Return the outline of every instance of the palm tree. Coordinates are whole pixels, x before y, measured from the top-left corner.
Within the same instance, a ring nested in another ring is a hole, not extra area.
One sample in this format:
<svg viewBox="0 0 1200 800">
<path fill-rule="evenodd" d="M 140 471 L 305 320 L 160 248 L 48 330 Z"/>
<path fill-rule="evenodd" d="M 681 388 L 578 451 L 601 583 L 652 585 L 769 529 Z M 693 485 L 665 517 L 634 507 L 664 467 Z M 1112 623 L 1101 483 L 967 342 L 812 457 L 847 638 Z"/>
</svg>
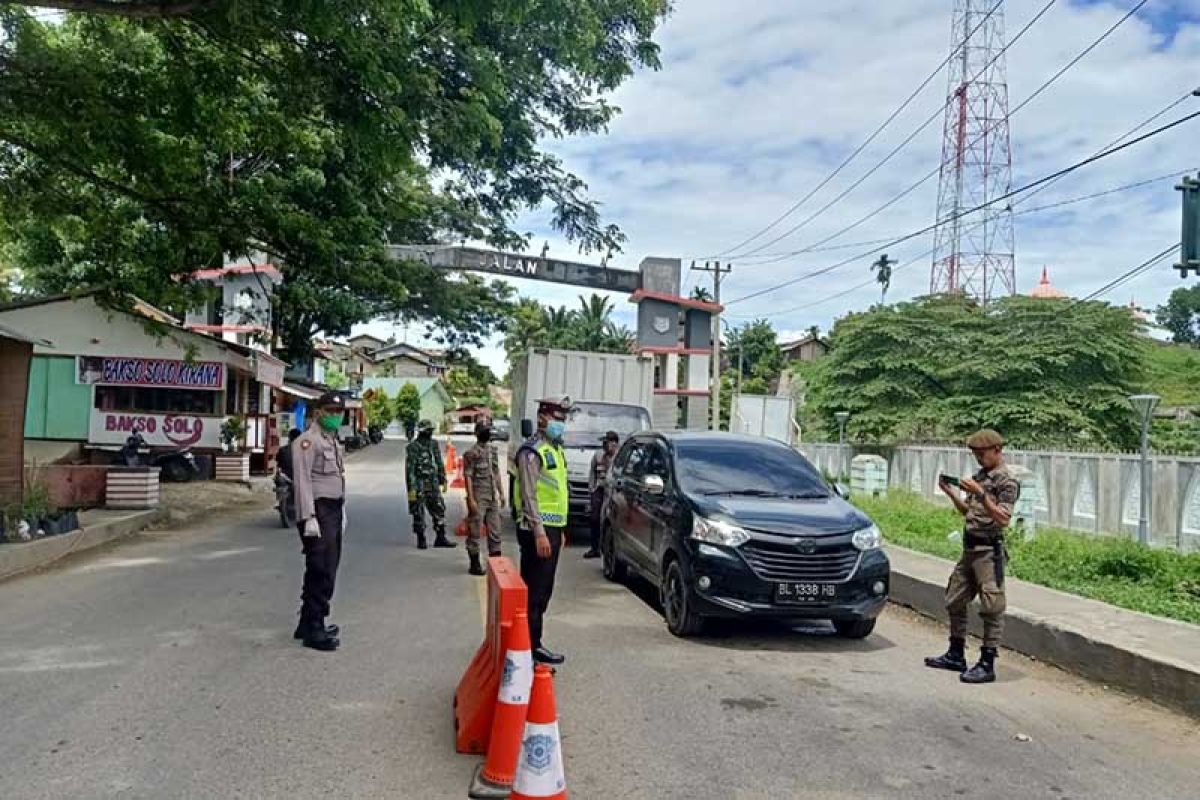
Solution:
<svg viewBox="0 0 1200 800">
<path fill-rule="evenodd" d="M 692 291 L 690 299 L 710 303 L 714 301 L 708 289 L 702 286 L 697 286 Z"/>
</svg>

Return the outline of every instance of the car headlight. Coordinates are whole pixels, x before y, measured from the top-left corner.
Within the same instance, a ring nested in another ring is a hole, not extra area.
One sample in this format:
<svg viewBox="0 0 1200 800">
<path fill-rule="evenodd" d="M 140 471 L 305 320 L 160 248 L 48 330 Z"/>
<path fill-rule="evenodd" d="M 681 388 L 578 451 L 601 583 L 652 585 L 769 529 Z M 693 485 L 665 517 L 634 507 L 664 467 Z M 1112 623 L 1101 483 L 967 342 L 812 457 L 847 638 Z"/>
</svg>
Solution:
<svg viewBox="0 0 1200 800">
<path fill-rule="evenodd" d="M 865 551 L 881 548 L 883 541 L 882 533 L 876 524 L 872 524 L 867 527 L 859 530 L 854 533 L 852 539 L 853 544 L 858 550 Z"/>
<path fill-rule="evenodd" d="M 692 538 L 699 541 L 731 547 L 736 547 L 750 540 L 749 534 L 743 529 L 737 526 L 717 520 L 709 520 L 699 516 L 695 516 L 693 525 Z"/>
</svg>

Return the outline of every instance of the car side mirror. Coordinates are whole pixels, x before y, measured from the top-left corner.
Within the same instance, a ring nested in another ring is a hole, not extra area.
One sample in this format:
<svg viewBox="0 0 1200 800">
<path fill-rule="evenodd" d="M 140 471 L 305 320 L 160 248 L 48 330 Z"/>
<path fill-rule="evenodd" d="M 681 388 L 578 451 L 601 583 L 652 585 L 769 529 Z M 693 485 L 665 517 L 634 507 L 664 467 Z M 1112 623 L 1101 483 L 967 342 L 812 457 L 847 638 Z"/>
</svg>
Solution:
<svg viewBox="0 0 1200 800">
<path fill-rule="evenodd" d="M 663 495 L 665 491 L 665 484 L 663 479 L 657 475 L 646 475 L 643 480 L 643 488 L 649 495 L 659 496 Z"/>
<path fill-rule="evenodd" d="M 833 487 L 836 494 L 842 499 L 847 500 L 850 498 L 850 489 L 845 484 L 838 482 Z"/>
<path fill-rule="evenodd" d="M 532 437 L 534 433 L 534 424 L 532 420 L 528 419 L 522 419 L 520 425 L 520 433 L 523 439 L 528 439 Z"/>
</svg>

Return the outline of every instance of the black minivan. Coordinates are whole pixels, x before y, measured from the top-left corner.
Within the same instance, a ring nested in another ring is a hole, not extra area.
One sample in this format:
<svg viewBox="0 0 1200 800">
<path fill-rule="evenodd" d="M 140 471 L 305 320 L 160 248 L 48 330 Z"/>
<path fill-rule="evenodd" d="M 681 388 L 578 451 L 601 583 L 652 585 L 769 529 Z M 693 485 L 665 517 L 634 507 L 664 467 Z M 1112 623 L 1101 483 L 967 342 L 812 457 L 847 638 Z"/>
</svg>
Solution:
<svg viewBox="0 0 1200 800">
<path fill-rule="evenodd" d="M 868 517 L 848 503 L 801 454 L 785 444 L 771 439 L 716 432 L 650 432 L 631 437 L 620 450 L 609 476 L 609 493 L 603 513 L 602 557 L 605 577 L 620 582 L 631 568 L 658 585 L 668 629 L 678 637 L 700 633 L 706 618 L 770 617 L 785 620 L 830 620 L 841 637 L 864 638 L 871 633 L 888 597 L 890 568 L 879 530 Z"/>
</svg>

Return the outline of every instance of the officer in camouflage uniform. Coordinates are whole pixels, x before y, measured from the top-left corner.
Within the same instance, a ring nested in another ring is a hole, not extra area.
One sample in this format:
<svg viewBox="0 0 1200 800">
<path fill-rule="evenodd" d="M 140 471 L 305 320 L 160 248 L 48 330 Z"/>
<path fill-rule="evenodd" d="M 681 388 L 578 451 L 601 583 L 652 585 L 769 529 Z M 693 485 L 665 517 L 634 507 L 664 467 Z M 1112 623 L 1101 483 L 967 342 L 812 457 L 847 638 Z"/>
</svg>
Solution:
<svg viewBox="0 0 1200 800">
<path fill-rule="evenodd" d="M 421 420 L 418 425 L 418 435 L 406 447 L 406 484 L 413 530 L 417 538 L 419 549 L 427 549 L 424 514 L 427 509 L 432 520 L 436 535 L 434 547 L 451 549 L 457 545 L 447 539 L 445 525 L 445 508 L 443 493 L 447 487 L 447 479 L 440 449 L 433 438 L 434 426 L 429 420 Z"/>
<path fill-rule="evenodd" d="M 966 441 L 981 469 L 971 478 L 963 478 L 960 483 L 965 496 L 944 479 L 939 480 L 939 486 L 965 518 L 963 542 L 964 551 L 951 576 L 946 591 L 946 604 L 950 621 L 950 647 L 945 655 L 924 660 L 928 667 L 959 672 L 963 683 L 977 684 L 994 682 L 996 678 L 994 665 L 1001 639 L 1006 601 L 1004 576 L 1007 553 L 1004 542 L 1005 531 L 1011 520 L 1020 491 L 1020 484 L 1007 469 L 1002 455 L 1003 438 L 994 430 L 980 430 Z M 969 669 L 965 658 L 965 642 L 968 626 L 968 605 L 978 595 L 984 634 L 979 662 Z"/>
<path fill-rule="evenodd" d="M 491 420 L 482 420 L 475 425 L 477 444 L 463 455 L 463 459 L 468 517 L 467 551 L 469 556 L 469 574 L 480 576 L 485 574 L 480 558 L 480 542 L 485 530 L 489 557 L 501 555 L 501 523 L 500 510 L 505 502 L 496 450 L 490 443 L 493 431 Z"/>
</svg>

